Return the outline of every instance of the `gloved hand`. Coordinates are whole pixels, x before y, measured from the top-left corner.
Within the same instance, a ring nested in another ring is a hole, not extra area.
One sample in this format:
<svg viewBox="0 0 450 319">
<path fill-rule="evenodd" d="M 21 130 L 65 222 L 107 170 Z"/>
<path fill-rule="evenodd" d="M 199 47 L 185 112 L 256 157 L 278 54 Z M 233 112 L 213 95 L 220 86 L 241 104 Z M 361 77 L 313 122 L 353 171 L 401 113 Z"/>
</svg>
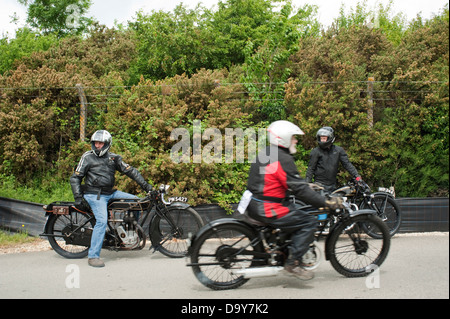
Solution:
<svg viewBox="0 0 450 319">
<path fill-rule="evenodd" d="M 89 205 L 83 197 L 76 197 L 75 200 L 75 204 L 74 206 L 78 209 L 83 211 L 87 211 L 89 209 Z"/>
<path fill-rule="evenodd" d="M 324 187 L 320 186 L 319 184 L 313 183 L 309 183 L 309 187 L 314 191 L 320 191 L 324 190 Z"/>
<path fill-rule="evenodd" d="M 343 203 L 343 199 L 340 197 L 331 197 L 325 201 L 326 207 L 330 208 L 332 210 L 343 209 L 344 207 Z"/>
<path fill-rule="evenodd" d="M 358 185 L 364 190 L 362 191 L 369 191 L 370 193 L 370 188 L 367 183 L 364 182 L 360 176 L 356 176 L 358 177 L 355 177 L 355 180 Z"/>
<path fill-rule="evenodd" d="M 360 185 L 366 185 L 366 183 L 362 180 L 361 176 L 357 176 L 356 178 L 355 176 L 355 181 Z"/>
<path fill-rule="evenodd" d="M 146 193 L 148 193 L 152 191 L 153 189 L 152 185 L 148 183 L 147 183 L 143 188 Z"/>
</svg>

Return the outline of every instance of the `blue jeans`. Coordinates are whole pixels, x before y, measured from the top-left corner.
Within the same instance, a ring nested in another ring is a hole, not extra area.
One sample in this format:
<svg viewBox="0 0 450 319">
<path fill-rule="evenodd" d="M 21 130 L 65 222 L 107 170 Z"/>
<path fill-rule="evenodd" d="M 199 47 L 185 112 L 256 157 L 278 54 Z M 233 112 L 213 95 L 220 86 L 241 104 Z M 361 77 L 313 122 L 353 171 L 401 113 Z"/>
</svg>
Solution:
<svg viewBox="0 0 450 319">
<path fill-rule="evenodd" d="M 88 253 L 88 258 L 99 258 L 102 247 L 106 229 L 107 225 L 108 215 L 107 206 L 109 199 L 134 199 L 138 196 L 116 190 L 113 194 L 109 195 L 100 195 L 99 200 L 97 194 L 84 194 L 84 198 L 89 204 L 93 212 L 96 219 L 96 223 L 94 227 L 91 239 L 91 244 Z"/>
</svg>

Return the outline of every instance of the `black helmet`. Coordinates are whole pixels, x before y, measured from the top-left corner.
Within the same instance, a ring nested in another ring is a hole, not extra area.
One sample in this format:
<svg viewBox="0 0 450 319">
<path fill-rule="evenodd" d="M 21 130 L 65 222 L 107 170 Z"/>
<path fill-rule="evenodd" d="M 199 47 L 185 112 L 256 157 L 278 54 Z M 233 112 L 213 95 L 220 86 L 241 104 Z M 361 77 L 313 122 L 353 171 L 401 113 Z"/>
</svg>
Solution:
<svg viewBox="0 0 450 319">
<path fill-rule="evenodd" d="M 112 143 L 112 137 L 110 133 L 108 131 L 104 130 L 98 130 L 92 135 L 91 140 L 91 147 L 95 154 L 100 157 L 104 155 L 110 148 Z M 99 150 L 95 147 L 95 142 L 103 142 L 104 146 Z"/>
<path fill-rule="evenodd" d="M 322 149 L 327 148 L 332 145 L 335 139 L 334 132 L 334 130 L 330 127 L 321 127 L 317 132 L 316 136 L 318 144 Z M 322 143 L 320 137 L 322 136 L 327 136 L 327 141 L 323 142 Z"/>
</svg>

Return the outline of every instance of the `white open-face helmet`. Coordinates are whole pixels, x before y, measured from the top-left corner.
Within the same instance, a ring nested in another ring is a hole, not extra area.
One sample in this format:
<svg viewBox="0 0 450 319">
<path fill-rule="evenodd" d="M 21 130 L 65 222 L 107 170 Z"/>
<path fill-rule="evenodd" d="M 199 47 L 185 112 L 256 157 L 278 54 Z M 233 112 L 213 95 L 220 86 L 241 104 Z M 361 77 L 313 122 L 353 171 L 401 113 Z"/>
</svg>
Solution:
<svg viewBox="0 0 450 319">
<path fill-rule="evenodd" d="M 291 145 L 292 141 L 292 135 L 304 135 L 304 132 L 296 125 L 288 121 L 284 120 L 280 120 L 274 122 L 270 124 L 267 130 L 269 137 L 269 143 L 273 145 L 284 147 L 289 149 Z"/>
<path fill-rule="evenodd" d="M 107 131 L 105 130 L 98 130 L 92 135 L 91 140 L 91 147 L 95 154 L 96 155 L 100 157 L 104 155 L 110 148 L 112 144 L 112 138 L 111 134 Z M 102 142 L 105 144 L 104 145 L 100 150 L 96 149 L 95 144 L 95 142 Z"/>
</svg>

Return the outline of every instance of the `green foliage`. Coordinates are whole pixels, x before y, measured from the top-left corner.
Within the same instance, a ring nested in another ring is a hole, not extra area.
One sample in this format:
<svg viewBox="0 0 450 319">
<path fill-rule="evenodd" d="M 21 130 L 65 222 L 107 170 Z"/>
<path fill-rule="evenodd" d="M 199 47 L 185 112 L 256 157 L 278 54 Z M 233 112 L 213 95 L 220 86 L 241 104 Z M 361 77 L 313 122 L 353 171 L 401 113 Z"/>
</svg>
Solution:
<svg viewBox="0 0 450 319">
<path fill-rule="evenodd" d="M 53 166 L 60 158 L 65 146 L 79 137 L 79 97 L 75 86 L 79 83 L 92 87 L 90 94 L 99 94 L 103 88 L 112 85 L 123 85 L 123 79 L 127 79 L 127 74 L 131 56 L 128 52 L 134 50 L 134 45 L 128 32 L 121 32 L 101 27 L 92 28 L 90 37 L 83 39 L 76 37 L 65 38 L 48 50 L 35 53 L 16 61 L 17 67 L 0 78 L 0 84 L 2 95 L 0 113 L 0 172 L 12 174 L 22 181 L 28 180 Z M 91 121 L 96 121 L 100 110 L 96 106 L 103 106 L 104 101 L 94 102 L 89 113 Z"/>
<path fill-rule="evenodd" d="M 84 36 L 70 35 L 60 38 L 43 30 L 38 34 L 26 28 L 19 31 L 14 39 L 1 39 L 0 44 L 0 195 L 39 202 L 72 199 L 68 179 L 81 156 L 90 146 L 86 140 L 80 140 L 80 100 L 76 85 L 82 84 L 88 103 L 87 138 L 97 129 L 108 129 L 113 135 L 113 151 L 122 155 L 125 161 L 139 169 L 152 184 L 171 183 L 171 193 L 189 197 L 192 204 L 217 201 L 223 206 L 238 201 L 246 186 L 249 163 L 247 152 L 243 163 L 225 161 L 223 151 L 225 129 L 265 128 L 272 120 L 286 119 L 296 122 L 306 132 L 295 158 L 301 173 L 305 171 L 310 150 L 316 146 L 315 133 L 320 126 L 331 125 L 336 131 L 338 144 L 344 147 L 365 180 L 374 186 L 395 186 L 398 196 L 448 195 L 449 119 L 448 114 L 449 32 L 448 5 L 433 19 L 425 21 L 419 16 L 407 26 L 401 15 L 391 16 L 391 4 L 370 10 L 363 3 L 348 15 L 343 10 L 332 28 L 321 30 L 316 18 L 316 7 L 308 5 L 296 9 L 290 1 L 230 0 L 219 2 L 217 12 L 199 6 L 191 10 L 180 4 L 173 12 L 138 13 L 134 22 L 117 30 L 93 24 L 87 30 Z M 177 128 L 185 128 L 190 135 L 189 162 L 175 163 L 171 157 L 171 149 L 178 141 L 170 135 Z M 195 163 L 193 151 L 194 123 L 201 120 L 201 154 L 210 158 L 217 150 L 222 161 Z M 139 194 L 138 186 L 127 177 L 117 176 L 118 188 Z M 368 77 L 374 77 L 372 103 L 369 103 Z M 218 128 L 221 138 L 207 134 L 206 128 Z M 368 108 L 373 105 L 373 120 L 368 120 Z M 210 142 L 217 142 L 223 149 L 212 148 Z M 339 177 L 342 183 L 349 177 L 343 172 Z"/>
<path fill-rule="evenodd" d="M 32 27 L 40 31 L 44 34 L 56 33 L 60 37 L 70 34 L 82 34 L 92 22 L 92 18 L 88 18 L 83 16 L 88 10 L 91 4 L 91 0 L 19 0 L 17 1 L 23 5 L 28 6 L 27 15 L 27 21 L 30 25 Z"/>
<path fill-rule="evenodd" d="M 9 233 L 2 230 L 0 230 L 0 248 L 7 247 L 11 245 L 15 245 L 19 244 L 28 243 L 35 241 L 36 241 L 36 239 L 32 237 L 28 236 L 29 235 L 25 232 L 19 232 L 12 234 Z"/>
<path fill-rule="evenodd" d="M 298 44 L 301 37 L 314 36 L 318 34 L 319 26 L 318 22 L 313 18 L 316 13 L 316 8 L 308 5 L 295 12 L 290 2 L 283 6 L 278 14 L 272 17 L 270 23 L 264 25 L 260 27 L 262 34 L 265 34 L 264 39 L 264 43 L 260 44 L 251 40 L 247 41 L 243 52 L 245 56 L 245 62 L 243 65 L 244 74 L 241 81 L 245 83 L 251 97 L 256 103 L 260 105 L 257 113 L 260 120 L 267 120 L 270 122 L 286 116 L 283 100 L 284 92 L 284 84 L 287 80 L 291 72 L 289 61 L 289 57 L 298 50 Z"/>
<path fill-rule="evenodd" d="M 351 27 L 355 27 L 359 28 L 363 26 L 373 28 L 380 29 L 387 38 L 388 40 L 397 45 L 401 39 L 403 34 L 407 27 L 406 19 L 402 13 L 397 14 L 394 16 L 391 15 L 392 6 L 394 1 L 391 0 L 386 7 L 379 3 L 377 8 L 370 9 L 367 3 L 367 0 L 365 0 L 357 3 L 356 8 L 350 10 L 348 14 L 345 13 L 345 7 L 343 4 L 340 9 L 340 13 L 339 17 L 335 19 L 333 26 L 336 29 L 346 29 Z"/>
<path fill-rule="evenodd" d="M 181 4 L 175 8 L 173 12 L 154 11 L 149 15 L 142 12 L 137 13 L 136 21 L 130 23 L 130 27 L 136 32 L 136 37 L 139 41 L 138 52 L 138 60 L 132 67 L 135 73 L 134 80 L 135 84 L 141 75 L 148 79 L 162 79 L 184 73 L 190 75 L 202 67 L 211 68 L 215 67 L 214 63 L 217 52 L 214 52 L 214 48 L 211 44 L 214 35 L 210 33 L 206 25 L 210 15 L 209 11 L 199 6 L 194 10 L 189 10 Z"/>
<path fill-rule="evenodd" d="M 16 33 L 15 38 L 8 39 L 7 37 L 0 39 L 0 74 L 3 74 L 13 68 L 15 61 L 25 56 L 29 56 L 34 52 L 46 51 L 53 45 L 57 43 L 57 37 L 53 34 L 43 35 L 34 32 L 27 28 L 21 28 Z"/>
<path fill-rule="evenodd" d="M 112 133 L 114 140 L 113 151 L 121 154 L 126 161 L 140 170 L 146 179 L 156 186 L 163 183 L 172 185 L 171 193 L 186 196 L 195 204 L 213 201 L 237 201 L 244 190 L 249 166 L 241 163 L 226 163 L 222 160 L 218 163 L 194 162 L 192 148 L 189 163 L 175 163 L 170 156 L 172 147 L 179 141 L 170 138 L 172 131 L 177 128 L 184 128 L 190 132 L 190 144 L 193 148 L 193 120 L 200 120 L 203 128 L 212 127 L 217 128 L 225 137 L 225 128 L 247 128 L 252 125 L 248 115 L 242 112 L 241 101 L 232 98 L 235 93 L 240 91 L 243 87 L 232 85 L 226 85 L 226 72 L 201 70 L 189 78 L 183 75 L 164 81 L 153 82 L 149 80 L 144 80 L 123 94 L 118 103 L 110 106 L 107 113 L 103 115 L 105 128 Z M 136 185 L 126 177 L 118 176 L 118 186 L 132 192 L 140 192 Z M 203 139 L 201 146 L 202 153 L 210 141 Z M 216 87 L 215 80 L 219 80 L 222 85 Z M 219 143 L 224 146 L 221 136 Z"/>
<path fill-rule="evenodd" d="M 405 32 L 400 43 L 393 45 L 381 29 L 353 25 L 347 28 L 331 29 L 321 38 L 308 38 L 300 41 L 300 49 L 293 57 L 293 79 L 288 83 L 285 97 L 288 114 L 300 122 L 306 134 L 304 145 L 310 148 L 315 146 L 314 136 L 318 128 L 325 125 L 331 125 L 337 133 L 337 142 L 347 150 L 352 160 L 366 180 L 376 186 L 396 186 L 398 196 L 423 196 L 439 189 L 446 189 L 448 194 L 448 45 L 448 19 L 436 19 L 434 23 Z M 374 88 L 375 93 L 373 127 L 368 119 L 367 80 L 372 75 L 377 81 Z M 340 181 L 345 182 L 347 175 L 342 173 Z"/>
<path fill-rule="evenodd" d="M 50 172 L 44 172 L 42 176 L 33 179 L 33 180 L 26 184 L 19 182 L 14 176 L 10 175 L 0 174 L 0 197 L 12 198 L 36 203 L 47 204 L 54 201 L 73 201 L 73 195 L 69 183 L 65 180 L 55 179 Z"/>
<path fill-rule="evenodd" d="M 226 1 L 219 1 L 218 5 L 218 9 L 214 14 L 211 23 L 212 32 L 215 34 L 215 45 L 223 49 L 223 59 L 222 66 L 229 66 L 233 64 L 239 64 L 243 63 L 245 58 L 243 50 L 248 41 L 252 41 L 256 48 L 264 43 L 265 33 L 267 29 L 267 25 L 270 25 L 277 14 L 274 8 L 274 1 L 266 0 L 230 0 Z"/>
<path fill-rule="evenodd" d="M 182 74 L 192 75 L 202 68 L 211 69 L 220 69 L 244 63 L 251 55 L 261 47 L 265 55 L 267 51 L 275 50 L 274 57 L 271 57 L 269 62 L 263 62 L 267 68 L 277 63 L 284 63 L 297 44 L 299 37 L 306 34 L 312 35 L 318 33 L 319 25 L 316 20 L 312 20 L 311 16 L 315 13 L 315 7 L 306 5 L 296 13 L 290 1 L 249 0 L 229 0 L 218 4 L 218 9 L 214 12 L 199 5 L 194 9 L 187 9 L 182 3 L 176 7 L 173 12 L 153 11 L 149 14 L 138 12 L 135 21 L 130 22 L 129 27 L 135 31 L 138 42 L 138 59 L 131 67 L 134 74 L 132 83 L 136 84 L 142 74 L 143 78 L 155 80 Z M 282 5 L 279 11 L 275 8 L 278 2 Z M 257 63 L 250 61 L 250 69 Z"/>
</svg>

